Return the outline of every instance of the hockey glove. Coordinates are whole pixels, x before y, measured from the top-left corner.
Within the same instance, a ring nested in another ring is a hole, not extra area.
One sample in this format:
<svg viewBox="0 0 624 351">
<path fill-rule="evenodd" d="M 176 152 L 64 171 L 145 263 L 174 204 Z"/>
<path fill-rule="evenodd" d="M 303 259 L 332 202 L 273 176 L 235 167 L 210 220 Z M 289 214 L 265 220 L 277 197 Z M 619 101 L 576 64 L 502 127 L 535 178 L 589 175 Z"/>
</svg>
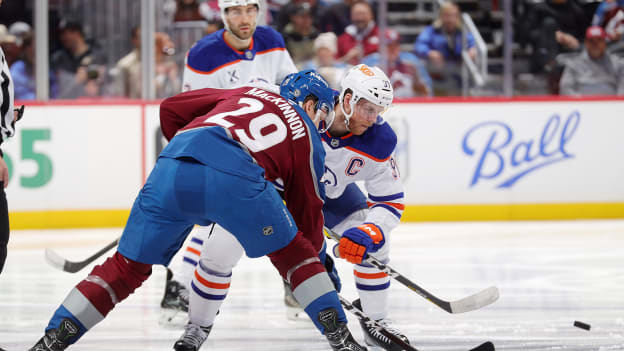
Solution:
<svg viewBox="0 0 624 351">
<path fill-rule="evenodd" d="M 343 234 L 339 244 L 339 253 L 341 257 L 352 263 L 360 264 L 369 252 L 375 252 L 385 244 L 385 238 L 383 232 L 379 227 L 371 223 L 365 223 L 357 227 L 347 229 Z"/>
</svg>

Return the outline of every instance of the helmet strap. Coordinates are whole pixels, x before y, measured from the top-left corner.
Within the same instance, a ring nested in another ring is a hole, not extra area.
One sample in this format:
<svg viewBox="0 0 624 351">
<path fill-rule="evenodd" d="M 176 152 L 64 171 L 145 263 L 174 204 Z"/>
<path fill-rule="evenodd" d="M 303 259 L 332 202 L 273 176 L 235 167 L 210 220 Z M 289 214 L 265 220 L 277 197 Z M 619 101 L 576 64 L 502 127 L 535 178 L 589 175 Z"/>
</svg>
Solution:
<svg viewBox="0 0 624 351">
<path fill-rule="evenodd" d="M 346 94 L 343 93 L 341 97 L 340 98 L 340 102 L 339 102 L 341 110 L 345 117 L 345 120 L 344 120 L 347 130 L 351 130 L 349 128 L 349 121 L 354 112 L 356 102 L 356 98 L 353 92 L 351 94 L 351 98 L 349 102 L 350 109 L 350 113 L 346 113 L 345 109 L 344 108 L 344 98 Z"/>
</svg>

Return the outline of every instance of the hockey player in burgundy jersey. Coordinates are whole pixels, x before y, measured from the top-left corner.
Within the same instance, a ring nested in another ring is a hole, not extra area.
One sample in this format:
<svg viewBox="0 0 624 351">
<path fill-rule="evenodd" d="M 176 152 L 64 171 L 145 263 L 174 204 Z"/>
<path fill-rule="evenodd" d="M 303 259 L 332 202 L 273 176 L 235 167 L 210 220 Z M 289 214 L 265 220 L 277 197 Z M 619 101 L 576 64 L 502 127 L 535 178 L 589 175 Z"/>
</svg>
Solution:
<svg viewBox="0 0 624 351">
<path fill-rule="evenodd" d="M 366 350 L 354 341 L 346 326 L 346 319 L 332 283 L 318 257 L 318 247 L 322 245 L 323 205 L 324 191 L 320 180 L 323 170 L 324 154 L 317 128 L 320 121 L 333 114 L 333 98 L 328 85 L 317 73 L 304 75 L 307 83 L 297 86 L 303 100 L 301 106 L 289 102 L 275 93 L 255 87 L 246 87 L 230 90 L 205 89 L 183 93 L 165 100 L 161 105 L 161 122 L 167 138 L 171 138 L 135 201 L 116 253 L 102 264 L 95 267 L 87 277 L 75 286 L 51 318 L 44 335 L 30 350 L 64 350 L 102 320 L 117 304 L 125 299 L 150 276 L 152 264 L 167 265 L 195 224 L 207 225 L 213 222 L 219 223 L 236 237 L 250 258 L 268 255 L 284 279 L 290 282 L 299 301 L 334 350 Z M 177 350 L 198 350 L 209 331 L 209 326 L 189 325 L 186 331 L 190 339 L 202 338 L 201 343 Z M 270 181 L 278 178 L 284 181 L 285 205 Z M 198 269 L 195 275 L 200 281 L 214 272 Z M 202 295 L 211 295 L 211 287 L 197 287 Z"/>
<path fill-rule="evenodd" d="M 183 77 L 183 92 L 205 88 L 220 88 L 225 89 L 238 87 L 254 80 L 279 85 L 288 74 L 298 72 L 286 48 L 282 36 L 269 26 L 256 26 L 262 11 L 260 0 L 219 0 L 218 3 L 225 28 L 202 38 L 188 51 Z M 169 267 L 164 295 L 161 304 L 163 311 L 162 322 L 177 322 L 180 310 L 184 312 L 183 318 L 186 319 L 188 308 L 188 290 L 202 249 L 210 235 L 225 231 L 221 226 L 214 224 L 209 226 L 197 226 L 192 231 L 186 247 L 177 254 Z"/>
</svg>

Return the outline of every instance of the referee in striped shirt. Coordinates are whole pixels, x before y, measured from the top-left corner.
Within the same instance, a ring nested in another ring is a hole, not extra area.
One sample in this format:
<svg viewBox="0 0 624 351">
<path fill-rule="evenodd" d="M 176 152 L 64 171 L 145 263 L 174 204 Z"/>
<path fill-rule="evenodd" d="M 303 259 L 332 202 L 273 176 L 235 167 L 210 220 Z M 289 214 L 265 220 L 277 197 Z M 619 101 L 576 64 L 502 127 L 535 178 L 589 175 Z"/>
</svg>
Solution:
<svg viewBox="0 0 624 351">
<path fill-rule="evenodd" d="M 5 58 L 4 53 L 0 47 L 1 70 L 0 75 L 0 146 L 6 138 L 13 136 L 15 130 L 14 127 L 16 121 L 20 119 L 24 111 L 24 107 L 14 110 L 14 89 L 8 65 Z M 7 254 L 7 248 L 9 237 L 9 228 L 8 207 L 4 188 L 8 186 L 9 176 L 8 169 L 3 157 L 2 151 L 0 148 L 0 273 L 2 272 Z M 2 4 L 2 0 L 0 0 L 0 7 Z"/>
</svg>

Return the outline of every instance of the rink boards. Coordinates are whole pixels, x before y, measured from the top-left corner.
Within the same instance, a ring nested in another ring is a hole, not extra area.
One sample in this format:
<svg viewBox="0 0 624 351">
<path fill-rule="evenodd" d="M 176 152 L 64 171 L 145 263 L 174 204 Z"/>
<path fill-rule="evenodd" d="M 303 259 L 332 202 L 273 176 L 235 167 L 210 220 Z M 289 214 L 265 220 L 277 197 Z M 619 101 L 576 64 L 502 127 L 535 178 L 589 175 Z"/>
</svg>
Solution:
<svg viewBox="0 0 624 351">
<path fill-rule="evenodd" d="M 406 204 L 405 221 L 606 218 L 624 218 L 624 138 L 624 98 L 564 99 L 530 98 L 526 99 L 430 100 L 413 100 L 399 102 L 384 115 L 398 134 L 396 157 L 405 186 Z M 11 181 L 7 190 L 10 212 L 11 227 L 16 229 L 37 228 L 123 226 L 135 197 L 164 143 L 159 133 L 158 102 L 121 101 L 79 101 L 28 105 L 24 119 L 18 123 L 16 136 L 1 145 L 11 172 Z"/>
</svg>

